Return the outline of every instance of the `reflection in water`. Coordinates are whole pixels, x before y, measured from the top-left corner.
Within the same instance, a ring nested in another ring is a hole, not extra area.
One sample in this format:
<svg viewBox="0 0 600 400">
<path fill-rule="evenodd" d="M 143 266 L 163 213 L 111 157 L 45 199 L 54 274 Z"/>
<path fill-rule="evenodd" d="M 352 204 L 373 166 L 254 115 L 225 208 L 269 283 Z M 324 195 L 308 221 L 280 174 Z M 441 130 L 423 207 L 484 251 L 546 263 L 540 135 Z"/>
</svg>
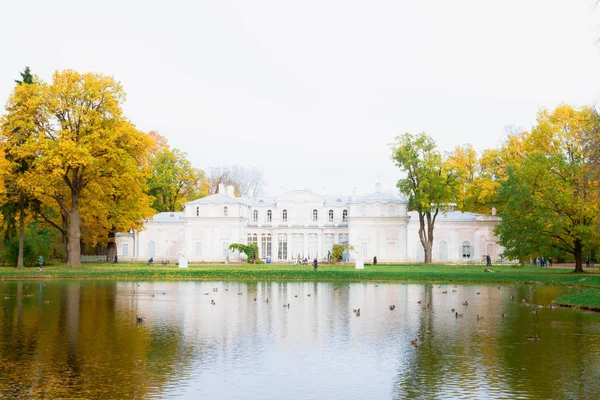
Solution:
<svg viewBox="0 0 600 400">
<path fill-rule="evenodd" d="M 470 286 L 407 284 L 280 282 L 76 282 L 28 282 L 0 282 L 0 398 L 25 397 L 142 398 L 148 397 L 275 398 L 593 398 L 600 390 L 600 314 L 546 307 L 562 290 L 549 286 Z M 542 339 L 534 343 L 528 338 L 536 334 Z M 136 323 L 138 315 L 146 317 L 145 323 Z M 360 317 L 351 311 L 360 308 Z"/>
</svg>

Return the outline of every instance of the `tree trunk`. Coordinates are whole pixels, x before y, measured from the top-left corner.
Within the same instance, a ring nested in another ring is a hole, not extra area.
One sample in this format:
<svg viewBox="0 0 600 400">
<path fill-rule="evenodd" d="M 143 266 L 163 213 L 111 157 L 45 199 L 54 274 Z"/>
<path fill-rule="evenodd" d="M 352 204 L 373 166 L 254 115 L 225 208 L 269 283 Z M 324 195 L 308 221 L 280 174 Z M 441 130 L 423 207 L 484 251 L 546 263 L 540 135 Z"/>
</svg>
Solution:
<svg viewBox="0 0 600 400">
<path fill-rule="evenodd" d="M 17 268 L 24 268 L 24 242 L 25 206 L 23 195 L 21 194 L 19 197 L 19 243 L 17 264 Z"/>
<path fill-rule="evenodd" d="M 63 211 L 61 212 L 62 226 L 61 237 L 64 249 L 64 254 L 62 260 L 63 262 L 67 262 L 68 258 L 69 250 L 68 241 L 68 237 L 67 233 L 69 228 L 68 223 L 68 218 L 67 214 Z"/>
<path fill-rule="evenodd" d="M 584 272 L 582 264 L 583 247 L 580 239 L 576 239 L 574 245 L 575 268 L 574 272 Z"/>
<path fill-rule="evenodd" d="M 432 245 L 431 240 L 429 240 L 424 248 L 424 252 L 425 258 L 424 262 L 427 264 L 431 264 L 432 262 Z"/>
<path fill-rule="evenodd" d="M 81 266 L 81 248 L 80 239 L 81 235 L 80 228 L 81 223 L 78 206 L 79 206 L 79 193 L 72 191 L 72 196 L 71 209 L 69 213 L 69 226 L 68 249 L 68 266 L 73 267 L 77 267 Z"/>
<path fill-rule="evenodd" d="M 116 235 L 115 232 L 109 232 L 108 236 L 107 251 L 107 261 L 111 263 L 113 259 L 116 254 L 117 254 L 117 250 L 115 238 Z"/>
</svg>

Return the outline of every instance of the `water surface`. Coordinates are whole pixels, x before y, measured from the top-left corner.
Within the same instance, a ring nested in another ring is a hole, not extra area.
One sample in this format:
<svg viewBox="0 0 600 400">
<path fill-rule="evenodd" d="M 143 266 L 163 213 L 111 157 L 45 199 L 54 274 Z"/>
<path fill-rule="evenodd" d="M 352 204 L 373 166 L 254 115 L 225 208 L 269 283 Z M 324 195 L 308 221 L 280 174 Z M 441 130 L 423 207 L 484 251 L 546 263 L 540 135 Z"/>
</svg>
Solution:
<svg viewBox="0 0 600 400">
<path fill-rule="evenodd" d="M 391 399 L 412 398 L 596 398 L 600 390 L 600 314 L 578 310 L 546 307 L 563 289 L 550 286 L 466 286 L 419 284 L 268 282 L 212 282 L 0 281 L 0 398 L 55 398 L 59 397 L 106 398 L 317 399 L 330 398 Z M 145 316 L 144 323 L 136 323 L 136 316 Z M 536 334 L 540 341 L 529 340 Z"/>
</svg>

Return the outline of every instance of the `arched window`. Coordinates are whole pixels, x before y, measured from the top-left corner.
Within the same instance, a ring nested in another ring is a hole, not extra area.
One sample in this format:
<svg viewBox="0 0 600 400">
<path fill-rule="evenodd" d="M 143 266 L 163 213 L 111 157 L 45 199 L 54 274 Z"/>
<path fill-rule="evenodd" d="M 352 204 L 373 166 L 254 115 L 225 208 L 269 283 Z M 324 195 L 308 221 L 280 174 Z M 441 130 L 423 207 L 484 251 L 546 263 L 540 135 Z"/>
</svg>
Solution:
<svg viewBox="0 0 600 400">
<path fill-rule="evenodd" d="M 287 222 L 288 218 L 288 213 L 286 209 L 285 208 L 282 212 L 282 218 L 283 222 Z"/>
<path fill-rule="evenodd" d="M 273 211 L 269 210 L 267 212 L 267 222 L 271 222 L 272 220 L 272 212 Z"/>
<path fill-rule="evenodd" d="M 389 211 L 388 212 L 391 217 L 395 216 L 395 207 L 394 205 L 390 205 L 389 207 Z"/>
<path fill-rule="evenodd" d="M 465 240 L 462 244 L 462 255 L 463 259 L 470 259 L 471 257 L 471 246 L 470 242 L 466 241 Z"/>
<path fill-rule="evenodd" d="M 334 212 L 331 208 L 329 211 L 329 222 L 333 222 L 334 218 Z"/>
<path fill-rule="evenodd" d="M 196 208 L 196 216 L 199 216 L 200 212 L 200 208 L 198 205 Z"/>
<path fill-rule="evenodd" d="M 226 217 L 228 216 L 228 208 L 229 207 L 225 206 L 223 208 L 223 216 Z"/>
<path fill-rule="evenodd" d="M 348 210 L 343 210 L 343 219 L 342 217 L 343 222 L 348 222 Z"/>
<path fill-rule="evenodd" d="M 317 209 L 313 209 L 312 216 L 312 218 L 313 222 L 319 221 L 318 220 L 318 211 Z"/>
<path fill-rule="evenodd" d="M 364 206 L 361 206 L 360 211 L 361 216 L 366 216 L 366 210 L 367 212 L 366 206 L 362 205 Z"/>
<path fill-rule="evenodd" d="M 253 212 L 253 219 L 252 217 L 253 222 L 258 222 L 258 212 L 259 211 L 255 210 Z"/>
</svg>

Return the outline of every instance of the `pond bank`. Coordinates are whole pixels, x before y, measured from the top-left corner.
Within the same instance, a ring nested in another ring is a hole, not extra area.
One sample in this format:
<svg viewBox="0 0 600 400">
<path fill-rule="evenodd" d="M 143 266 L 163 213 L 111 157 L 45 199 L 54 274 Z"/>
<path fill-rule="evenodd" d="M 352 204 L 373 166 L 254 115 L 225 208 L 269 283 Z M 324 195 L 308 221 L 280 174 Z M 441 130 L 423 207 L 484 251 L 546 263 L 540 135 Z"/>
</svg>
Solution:
<svg viewBox="0 0 600 400">
<path fill-rule="evenodd" d="M 451 282 L 473 284 L 526 284 L 572 286 L 576 292 L 556 299 L 556 304 L 594 309 L 600 308 L 600 290 L 593 290 L 581 296 L 578 289 L 600 289 L 600 276 L 597 269 L 591 269 L 579 274 L 573 273 L 571 269 L 553 268 L 498 266 L 487 267 L 480 265 L 385 265 L 368 266 L 363 270 L 356 270 L 352 265 L 320 265 L 316 272 L 309 266 L 277 264 L 261 265 L 241 264 L 192 266 L 186 269 L 180 269 L 176 266 L 151 266 L 143 264 L 86 264 L 81 267 L 74 268 L 59 266 L 46 267 L 40 272 L 38 268 L 28 268 L 18 269 L 11 267 L 0 267 L 0 280 L 36 280 L 45 279 L 68 280 L 100 280 L 104 279 L 137 281 L 355 281 L 404 282 Z"/>
</svg>

